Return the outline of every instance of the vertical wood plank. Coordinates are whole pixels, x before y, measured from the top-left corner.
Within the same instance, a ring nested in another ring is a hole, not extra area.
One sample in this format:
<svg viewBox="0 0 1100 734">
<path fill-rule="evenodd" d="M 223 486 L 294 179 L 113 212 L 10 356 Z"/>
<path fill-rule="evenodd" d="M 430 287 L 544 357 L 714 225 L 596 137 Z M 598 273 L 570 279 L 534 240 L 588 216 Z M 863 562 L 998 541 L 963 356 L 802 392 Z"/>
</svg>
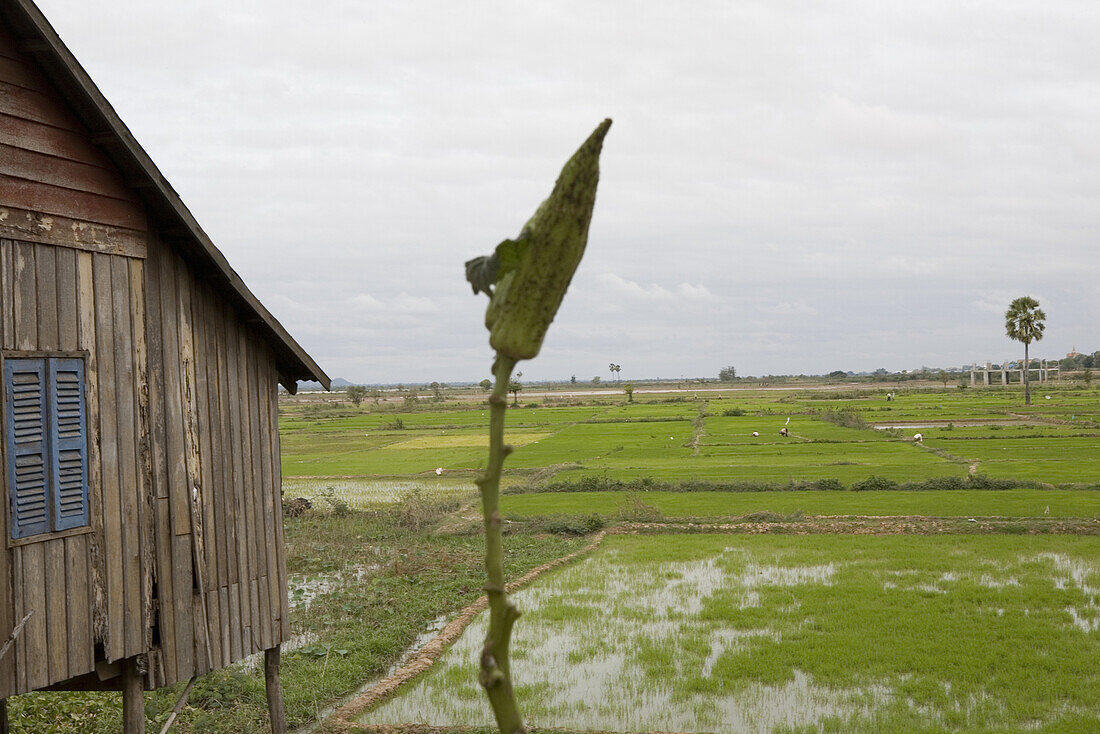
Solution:
<svg viewBox="0 0 1100 734">
<path fill-rule="evenodd" d="M 158 602 L 159 626 L 161 645 L 163 652 L 166 681 L 169 685 L 183 679 L 178 673 L 177 638 L 175 619 L 175 606 L 173 562 L 174 544 L 170 518 L 171 508 L 167 497 L 158 497 L 155 502 L 157 517 L 156 529 Z"/>
<path fill-rule="evenodd" d="M 220 665 L 222 659 L 219 599 L 216 591 L 219 586 L 218 548 L 222 543 L 222 538 L 218 533 L 215 515 L 216 497 L 219 489 L 214 481 L 212 456 L 214 452 L 213 433 L 213 418 L 210 408 L 211 385 L 208 371 L 209 353 L 207 347 L 207 291 L 193 278 L 188 278 L 192 295 L 192 325 L 194 336 L 195 405 L 197 421 L 199 465 L 198 469 L 201 474 L 203 524 L 203 548 L 205 552 L 205 576 L 204 580 L 207 633 L 209 637 L 214 665 Z"/>
<path fill-rule="evenodd" d="M 174 534 L 190 534 L 190 492 L 187 486 L 186 461 L 183 430 L 182 378 L 180 364 L 178 299 L 175 261 L 177 256 L 166 251 L 159 261 L 162 317 L 161 321 L 163 345 L 164 396 L 165 400 L 166 459 L 168 471 L 168 494 L 172 511 L 172 528 Z"/>
<path fill-rule="evenodd" d="M 258 644 L 261 649 L 267 649 L 272 644 L 273 633 L 272 628 L 274 613 L 270 604 L 270 590 L 269 577 L 265 574 L 260 577 L 257 584 L 258 592 L 258 603 L 261 611 L 259 640 Z"/>
<path fill-rule="evenodd" d="M 218 505 L 223 515 L 223 541 L 226 559 L 226 572 L 222 582 L 226 588 L 223 626 L 229 641 L 228 647 L 231 659 L 236 660 L 242 658 L 240 605 L 239 590 L 239 559 L 237 525 L 239 515 L 236 509 L 235 476 L 235 458 L 238 453 L 233 443 L 232 424 L 230 413 L 229 352 L 227 338 L 227 306 L 219 299 L 215 304 L 213 319 L 217 366 L 219 436 L 223 450 L 218 453 L 221 472 L 221 488 L 218 494 Z"/>
<path fill-rule="evenodd" d="M 177 667 L 181 678 L 193 676 L 198 669 L 195 656 L 196 642 L 194 620 L 194 590 L 192 584 L 192 540 L 190 534 L 172 535 L 173 550 L 173 560 L 175 564 L 173 581 L 175 596 L 174 612 L 175 616 Z"/>
<path fill-rule="evenodd" d="M 243 626 L 241 622 L 240 583 L 234 583 L 229 588 L 229 616 L 230 624 L 229 629 L 234 659 L 239 659 L 243 657 L 242 651 L 244 646 L 242 639 Z"/>
<path fill-rule="evenodd" d="M 69 655 L 68 664 L 70 677 L 90 672 L 94 669 L 94 649 L 92 637 L 92 609 L 89 592 L 88 535 L 65 538 L 65 566 L 68 583 Z"/>
<path fill-rule="evenodd" d="M 12 244 L 10 240 L 0 239 L 0 348 L 8 349 L 13 325 L 12 273 L 11 266 Z M 12 557 L 7 544 L 0 545 L 0 635 L 5 637 L 10 634 L 17 620 L 12 585 Z M 15 666 L 16 652 L 12 652 L 0 659 L 0 695 L 5 699 L 16 691 Z M 8 508 L 9 502 L 0 502 L 0 522 L 5 529 L 10 527 Z M 0 496 L 8 498 L 7 472 L 3 470 L 0 474 Z M 0 442 L 0 455 L 4 455 L 4 467 L 7 463 L 5 442 Z M 0 426 L 6 425 L 5 420 L 0 417 Z"/>
<path fill-rule="evenodd" d="M 260 408 L 256 421 L 260 431 L 261 468 L 263 479 L 263 509 L 266 521 L 267 579 L 267 605 L 271 622 L 271 647 L 282 642 L 281 625 L 282 611 L 279 590 L 278 560 L 281 549 L 278 543 L 278 532 L 276 525 L 282 523 L 280 487 L 275 487 L 272 460 L 273 443 L 270 428 L 271 401 L 277 398 L 271 367 L 274 358 L 267 349 L 262 349 L 258 379 L 258 400 Z"/>
<path fill-rule="evenodd" d="M 20 620 L 25 616 L 28 610 L 23 589 L 23 567 L 22 548 L 17 547 L 10 550 L 11 556 L 13 592 L 13 607 L 14 615 Z M 27 686 L 27 649 L 26 638 L 22 636 L 16 640 L 10 655 L 15 661 L 14 684 L 14 693 L 21 693 L 29 690 Z"/>
<path fill-rule="evenodd" d="M 216 609 L 212 622 L 217 624 L 218 652 L 221 665 L 228 665 L 231 659 L 226 586 L 229 582 L 227 559 L 228 545 L 226 514 L 226 494 L 230 483 L 225 481 L 225 455 L 227 451 L 222 435 L 222 420 L 220 404 L 222 388 L 219 378 L 217 333 L 217 324 L 221 316 L 217 296 L 211 288 L 204 286 L 199 291 L 203 347 L 200 351 L 206 377 L 205 392 L 199 395 L 204 413 L 203 458 L 204 481 L 210 490 L 207 494 L 208 527 L 213 528 L 213 542 L 208 543 L 207 550 L 213 552 L 212 579 L 208 586 L 213 592 Z"/>
<path fill-rule="evenodd" d="M 103 514 L 103 547 L 106 573 L 107 621 L 108 632 L 106 650 L 108 662 L 126 657 L 124 578 L 124 555 L 122 531 L 122 492 L 119 469 L 118 406 L 116 372 L 116 339 L 112 290 L 111 256 L 95 253 L 93 259 L 95 328 L 99 406 L 100 460 Z"/>
<path fill-rule="evenodd" d="M 26 649 L 27 686 L 30 691 L 49 684 L 49 667 L 47 653 L 48 636 L 47 627 L 48 611 L 46 607 L 45 578 L 46 569 L 43 543 L 33 543 L 20 548 L 23 561 L 22 585 L 25 597 L 24 602 L 27 611 L 35 610 L 25 626 L 23 633 Z"/>
<path fill-rule="evenodd" d="M 116 388 L 116 413 L 118 436 L 118 460 L 120 471 L 122 539 L 125 616 L 125 657 L 144 653 L 145 619 L 141 593 L 143 586 L 143 567 L 141 554 L 139 505 L 142 494 L 138 468 L 135 374 L 133 338 L 131 282 L 127 258 L 111 257 L 112 272 L 113 318 L 116 331 L 114 345 Z"/>
<path fill-rule="evenodd" d="M 190 501 L 189 512 L 196 594 L 192 600 L 196 671 L 206 671 L 213 663 L 213 650 L 206 598 L 205 578 L 208 571 L 205 547 L 205 515 L 206 489 L 203 483 L 201 448 L 198 408 L 197 367 L 196 369 L 193 294 L 193 280 L 185 263 L 176 258 L 177 308 L 179 323 L 179 338 L 185 460 Z"/>
<path fill-rule="evenodd" d="M 143 620 L 142 631 L 143 649 L 151 649 L 154 620 L 153 583 L 154 578 L 155 522 L 150 410 L 149 401 L 148 356 L 146 337 L 147 324 L 146 320 L 144 263 L 138 259 L 133 259 L 129 261 L 134 364 L 135 394 L 136 399 L 137 457 L 139 482 L 137 500 L 141 577 L 141 605 Z"/>
<path fill-rule="evenodd" d="M 16 242 L 14 246 L 13 259 L 14 284 L 13 291 L 14 322 L 13 326 L 14 348 L 22 350 L 37 350 L 38 332 L 36 270 L 34 260 L 35 250 L 32 244 Z"/>
<path fill-rule="evenodd" d="M 232 637 L 230 630 L 231 621 L 229 603 L 229 586 L 220 586 L 217 591 L 220 624 L 219 633 L 221 641 L 221 663 L 224 667 L 232 662 L 233 649 L 231 641 Z M 219 537 L 224 541 L 224 536 Z"/>
<path fill-rule="evenodd" d="M 256 487 L 253 471 L 250 419 L 249 370 L 249 343 L 244 329 L 238 322 L 235 327 L 237 345 L 238 403 L 238 415 L 240 423 L 240 449 L 242 457 L 242 499 L 245 512 L 245 535 L 247 551 L 247 573 L 248 585 L 241 587 L 249 597 L 248 614 L 245 621 L 252 635 L 250 652 L 257 652 L 261 611 L 257 609 L 258 591 L 256 584 L 258 564 L 258 546 L 255 491 Z"/>
<path fill-rule="evenodd" d="M 65 248 L 56 248 L 56 302 L 58 335 L 57 342 L 59 349 L 66 351 L 78 349 L 78 298 L 76 264 L 77 251 Z"/>
<path fill-rule="evenodd" d="M 194 673 L 193 570 L 190 530 L 190 490 L 188 486 L 185 455 L 179 342 L 178 287 L 175 261 L 179 258 L 165 247 L 158 262 L 163 346 L 162 367 L 164 374 L 165 448 L 168 496 L 171 518 L 172 581 L 177 669 L 180 680 L 189 677 Z"/>
<path fill-rule="evenodd" d="M 162 649 L 166 682 L 170 684 L 181 679 L 177 668 L 173 550 L 168 472 L 166 453 L 167 449 L 164 361 L 164 327 L 162 316 L 161 260 L 165 257 L 162 244 L 154 240 L 150 244 L 145 266 L 146 292 L 147 354 L 152 366 L 148 376 L 153 494 L 155 498 L 155 579 L 157 590 L 158 625 Z"/>
<path fill-rule="evenodd" d="M 218 368 L 218 413 L 220 420 L 219 433 L 224 449 L 219 455 L 222 471 L 221 504 L 225 519 L 226 545 L 226 569 L 225 584 L 239 583 L 239 573 L 236 498 L 235 488 L 237 475 L 235 465 L 239 453 L 233 441 L 231 410 L 232 398 L 229 371 L 229 354 L 227 318 L 227 307 L 219 301 L 215 329 Z"/>
<path fill-rule="evenodd" d="M 229 417 L 230 423 L 230 446 L 233 464 L 233 504 L 236 528 L 239 604 L 239 625 L 241 632 L 241 646 L 242 656 L 251 653 L 251 636 L 244 633 L 251 628 L 251 599 L 249 567 L 249 539 L 246 513 L 247 509 L 244 460 L 242 447 L 243 443 L 239 357 L 239 341 L 236 333 L 237 325 L 231 310 L 227 309 L 226 330 Z"/>
<path fill-rule="evenodd" d="M 92 615 L 92 641 L 106 643 L 108 636 L 108 623 L 106 581 L 107 576 L 104 552 L 104 522 L 100 440 L 100 402 L 96 329 L 96 306 L 92 253 L 80 252 L 76 257 L 78 301 L 78 348 L 89 351 L 85 366 L 89 464 L 89 515 L 93 532 L 88 542 L 88 559 L 90 575 L 90 596 Z"/>
<path fill-rule="evenodd" d="M 15 298 L 14 285 L 14 272 L 13 268 L 14 244 L 11 240 L 0 240 L 0 308 L 2 308 L 2 328 L 0 336 L 2 347 L 6 349 L 15 349 L 14 326 L 15 315 L 14 302 Z"/>
<path fill-rule="evenodd" d="M 266 485 L 263 471 L 262 456 L 264 449 L 260 441 L 259 401 L 260 395 L 258 372 L 262 367 L 259 341 L 250 332 L 246 334 L 245 342 L 249 356 L 247 368 L 248 418 L 248 431 L 250 438 L 254 512 L 253 531 L 256 542 L 257 616 L 254 626 L 260 648 L 266 650 L 273 646 L 270 624 L 273 616 L 265 581 L 268 571 L 268 555 L 271 545 L 268 532 L 269 522 L 265 511 Z"/>
<path fill-rule="evenodd" d="M 47 659 L 49 683 L 68 679 L 68 597 L 66 585 L 65 539 L 54 539 L 33 544 L 33 547 L 42 547 L 45 566 L 44 574 L 37 579 L 29 578 L 28 582 L 45 586 L 46 642 L 45 648 L 38 648 L 38 653 Z"/>
<path fill-rule="evenodd" d="M 37 304 L 37 349 L 55 351 L 59 348 L 57 302 L 57 289 L 55 261 L 57 248 L 45 245 L 31 245 L 34 249 Z"/>
</svg>

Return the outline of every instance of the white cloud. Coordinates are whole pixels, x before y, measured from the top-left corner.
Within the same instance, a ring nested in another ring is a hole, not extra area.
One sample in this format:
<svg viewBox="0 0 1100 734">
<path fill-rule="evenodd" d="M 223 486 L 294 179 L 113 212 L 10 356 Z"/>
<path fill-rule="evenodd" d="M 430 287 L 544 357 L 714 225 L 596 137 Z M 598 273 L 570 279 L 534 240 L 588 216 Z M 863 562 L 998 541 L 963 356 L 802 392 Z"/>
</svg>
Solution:
<svg viewBox="0 0 1100 734">
<path fill-rule="evenodd" d="M 613 273 L 603 273 L 596 280 L 614 295 L 641 301 L 668 303 L 690 301 L 712 301 L 716 298 L 705 285 L 682 282 L 669 287 L 654 283 L 642 284 L 622 277 Z"/>
<path fill-rule="evenodd" d="M 790 301 L 782 301 L 771 305 L 762 305 L 758 308 L 761 312 L 785 316 L 815 316 L 819 313 L 817 309 L 801 301 L 792 302 Z"/>
</svg>

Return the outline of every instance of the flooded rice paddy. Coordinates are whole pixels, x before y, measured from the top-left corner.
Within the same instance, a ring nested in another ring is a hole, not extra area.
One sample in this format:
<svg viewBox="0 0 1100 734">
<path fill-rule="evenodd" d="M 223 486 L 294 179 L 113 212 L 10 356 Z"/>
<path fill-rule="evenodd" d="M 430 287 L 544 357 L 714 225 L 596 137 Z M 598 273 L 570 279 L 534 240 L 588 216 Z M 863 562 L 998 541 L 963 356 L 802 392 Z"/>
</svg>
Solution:
<svg viewBox="0 0 1100 734">
<path fill-rule="evenodd" d="M 1041 728 L 1081 720 L 1100 721 L 1094 661 L 1100 646 L 1100 538 L 814 538 L 685 536 L 661 539 L 662 550 L 656 554 L 651 538 L 612 537 L 598 554 L 544 579 L 515 595 L 523 614 L 515 629 L 513 669 L 522 706 L 529 724 L 573 729 L 762 732 L 831 728 L 848 731 L 910 730 L 931 724 L 948 728 Z M 363 723 L 489 726 L 492 718 L 476 681 L 476 664 L 487 622 L 482 614 L 427 675 L 361 719 Z"/>
<path fill-rule="evenodd" d="M 347 503 L 350 507 L 361 509 L 378 503 L 389 504 L 399 503 L 414 494 L 440 499 L 453 498 L 463 500 L 476 495 L 477 489 L 472 479 L 438 480 L 385 480 L 331 477 L 319 478 L 305 478 L 285 477 L 283 481 L 283 496 L 289 498 L 302 497 L 324 509 L 335 500 Z"/>
</svg>

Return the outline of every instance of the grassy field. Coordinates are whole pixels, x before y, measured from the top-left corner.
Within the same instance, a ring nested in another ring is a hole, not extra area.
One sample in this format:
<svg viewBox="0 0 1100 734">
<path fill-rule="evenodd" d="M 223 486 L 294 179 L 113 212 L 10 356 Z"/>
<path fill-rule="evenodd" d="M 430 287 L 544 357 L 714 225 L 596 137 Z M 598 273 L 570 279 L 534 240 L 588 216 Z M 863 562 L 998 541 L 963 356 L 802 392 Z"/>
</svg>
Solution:
<svg viewBox="0 0 1100 734">
<path fill-rule="evenodd" d="M 902 482 L 934 477 L 964 477 L 970 474 L 1060 484 L 1100 484 L 1100 391 L 1045 385 L 1037 390 L 1035 404 L 1026 408 L 1015 389 L 903 391 L 887 402 L 886 390 L 711 393 L 626 402 L 604 396 L 584 404 L 515 408 L 508 413 L 508 439 L 517 449 L 505 467 L 512 480 L 580 479 L 595 476 L 630 479 L 780 482 L 825 479 L 851 484 L 875 476 Z M 484 435 L 486 412 L 480 404 L 417 405 L 399 413 L 393 406 L 304 405 L 285 406 L 281 416 L 284 475 L 289 478 L 331 477 L 364 482 L 391 479 L 472 479 L 485 460 Z M 785 425 L 791 435 L 785 439 L 777 433 Z M 911 439 L 919 431 L 925 439 L 921 445 Z"/>
<path fill-rule="evenodd" d="M 516 630 L 516 674 L 521 702 L 531 724 L 579 729 L 757 732 L 784 731 L 1086 731 L 1097 725 L 1100 678 L 1095 662 L 1100 651 L 1100 538 L 1058 537 L 736 537 L 716 536 L 610 537 L 597 555 L 541 581 L 516 596 L 525 617 Z M 364 722 L 486 725 L 490 720 L 475 678 L 477 651 L 485 631 L 482 617 L 430 672 L 397 698 L 368 714 Z"/>
</svg>

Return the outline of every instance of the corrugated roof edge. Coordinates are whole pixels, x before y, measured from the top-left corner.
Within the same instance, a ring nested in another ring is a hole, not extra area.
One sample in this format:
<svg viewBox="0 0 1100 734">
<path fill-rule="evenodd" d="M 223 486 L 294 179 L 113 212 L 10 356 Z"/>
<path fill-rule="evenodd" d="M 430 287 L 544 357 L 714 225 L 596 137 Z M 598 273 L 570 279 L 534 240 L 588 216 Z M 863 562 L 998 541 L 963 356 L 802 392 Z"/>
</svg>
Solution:
<svg viewBox="0 0 1100 734">
<path fill-rule="evenodd" d="M 203 230 L 182 201 L 36 5 L 30 0 L 0 0 L 0 11 L 16 35 L 24 50 L 34 56 L 51 82 L 57 86 L 74 112 L 157 217 L 158 231 L 207 277 L 225 286 L 238 309 L 245 312 L 245 320 L 264 333 L 275 352 L 282 384 L 293 394 L 298 380 L 315 380 L 329 390 L 331 380 L 249 289 Z"/>
</svg>

